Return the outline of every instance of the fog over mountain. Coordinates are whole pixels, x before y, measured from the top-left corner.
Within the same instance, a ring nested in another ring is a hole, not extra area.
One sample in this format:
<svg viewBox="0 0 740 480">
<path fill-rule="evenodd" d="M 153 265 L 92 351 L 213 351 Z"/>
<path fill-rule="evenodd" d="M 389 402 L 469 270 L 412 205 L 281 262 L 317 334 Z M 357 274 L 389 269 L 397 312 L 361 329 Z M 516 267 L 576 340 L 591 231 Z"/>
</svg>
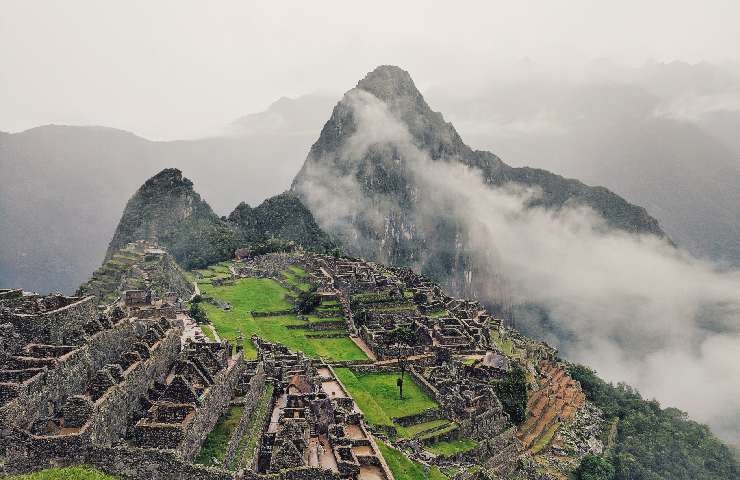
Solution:
<svg viewBox="0 0 740 480">
<path fill-rule="evenodd" d="M 569 200 L 561 204 L 551 202 L 552 189 L 567 189 L 563 181 L 539 184 L 535 172 L 519 177 L 510 173 L 503 185 L 491 181 L 505 165 L 492 168 L 484 162 L 475 163 L 452 127 L 426 105 L 406 73 L 394 67 L 378 67 L 344 95 L 308 157 L 292 188 L 301 194 L 321 226 L 340 237 L 351 252 L 394 263 L 410 264 L 425 272 L 430 261 L 451 257 L 453 271 L 460 269 L 478 297 L 489 303 L 502 304 L 510 294 L 514 303 L 534 303 L 545 310 L 550 326 L 540 333 L 570 358 L 592 365 L 612 380 L 626 380 L 648 395 L 681 408 L 712 426 L 724 438 L 740 442 L 738 369 L 733 359 L 740 347 L 740 271 L 724 271 L 716 264 L 700 261 L 647 227 L 631 231 L 612 224 L 610 210 L 598 211 L 600 203 L 583 203 L 588 193 L 569 193 Z M 541 328 L 536 319 L 523 317 L 517 325 L 525 331 Z M 443 269 L 430 269 L 429 275 L 449 274 Z M 468 291 L 454 281 L 447 288 Z"/>
<path fill-rule="evenodd" d="M 740 78 L 729 69 L 707 64 L 690 65 L 685 63 L 647 64 L 639 69 L 608 69 L 601 62 L 599 68 L 600 76 L 611 74 L 608 79 L 585 82 L 548 82 L 534 75 L 518 83 L 494 84 L 466 98 L 450 92 L 430 92 L 430 98 L 436 99 L 472 146 L 494 150 L 514 165 L 536 166 L 579 178 L 587 183 L 603 185 L 645 208 L 658 219 L 670 237 L 696 255 L 736 265 L 740 264 L 740 212 L 736 207 L 740 201 L 740 150 L 734 132 L 740 110 Z"/>
<path fill-rule="evenodd" d="M 0 286 L 71 293 L 99 267 L 131 193 L 162 169 L 180 169 L 212 208 L 215 225 L 230 214 L 244 238 L 263 238 L 274 219 L 255 206 L 273 196 L 277 212 L 302 212 L 290 190 L 310 151 L 372 161 L 343 163 L 347 169 L 321 169 L 303 186 L 302 197 L 322 228 L 341 234 L 348 250 L 369 238 L 355 253 L 393 260 L 431 273 L 450 266 L 464 282 L 447 282 L 446 288 L 473 294 L 514 311 L 518 327 L 557 346 L 565 357 L 589 364 L 610 381 L 627 381 L 664 403 L 685 409 L 729 441 L 740 444 L 740 145 L 740 28 L 740 2 L 728 0 L 594 2 L 590 0 L 452 3 L 379 1 L 348 8 L 347 2 L 227 2 L 217 8 L 195 2 L 10 2 L 3 3 L 0 18 L 0 254 Z M 408 119 L 400 116 L 376 90 L 342 97 L 369 70 L 386 63 L 407 69 L 433 113 Z M 353 147 L 350 153 L 317 139 L 339 103 L 338 119 L 357 118 L 356 131 L 346 132 L 342 120 L 329 125 Z M 415 181 L 404 195 L 378 199 L 367 196 L 399 180 L 398 170 Z M 394 228 L 386 231 L 383 216 L 397 200 L 419 203 L 412 216 L 392 218 Z M 356 164 L 380 171 L 358 189 Z M 442 247 L 426 251 L 418 230 Z M 439 162 L 442 158 L 465 157 L 463 162 Z M 476 277 L 476 289 L 463 289 Z"/>
</svg>

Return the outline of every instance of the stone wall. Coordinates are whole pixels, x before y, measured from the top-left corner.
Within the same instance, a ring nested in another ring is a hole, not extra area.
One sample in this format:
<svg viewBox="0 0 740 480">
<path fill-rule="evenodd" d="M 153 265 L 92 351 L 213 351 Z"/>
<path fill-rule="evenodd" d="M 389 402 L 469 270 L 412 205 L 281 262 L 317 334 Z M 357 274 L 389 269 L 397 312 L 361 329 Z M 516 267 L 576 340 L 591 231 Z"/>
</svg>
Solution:
<svg viewBox="0 0 740 480">
<path fill-rule="evenodd" d="M 465 438 L 480 440 L 491 438 L 499 434 L 509 423 L 508 418 L 503 412 L 494 410 L 489 410 L 467 420 L 458 421 L 460 429 L 460 435 Z"/>
<path fill-rule="evenodd" d="M 186 426 L 182 441 L 178 447 L 178 452 L 184 460 L 192 460 L 199 452 L 203 442 L 216 424 L 220 417 L 224 414 L 230 403 L 239 381 L 245 370 L 246 364 L 241 352 L 237 352 L 231 359 L 229 366 L 215 374 L 214 382 L 200 400 L 200 404 L 197 410 L 196 418 Z"/>
<path fill-rule="evenodd" d="M 408 426 L 416 424 L 424 423 L 445 418 L 445 414 L 443 410 L 439 408 L 430 408 L 418 413 L 402 417 L 392 418 L 393 422 L 401 426 Z"/>
<path fill-rule="evenodd" d="M 25 382 L 17 398 L 0 408 L 0 446 L 2 446 L 3 438 L 12 427 L 27 428 L 40 417 L 51 416 L 62 408 L 67 398 L 84 392 L 94 374 L 107 364 L 116 362 L 124 352 L 132 349 L 133 345 L 144 332 L 146 327 L 140 322 L 134 319 L 125 319 L 120 321 L 110 329 L 103 330 L 91 336 L 86 344 L 71 352 L 58 358 L 55 366 Z"/>
<path fill-rule="evenodd" d="M 183 329 L 178 327 L 169 329 L 164 337 L 152 347 L 150 357 L 131 366 L 125 371 L 122 381 L 111 388 L 100 398 L 95 403 L 95 409 L 89 420 L 85 430 L 93 444 L 100 446 L 110 446 L 121 436 L 126 432 L 134 414 L 140 413 L 139 397 L 146 395 L 147 391 L 155 381 L 163 382 L 180 351 L 180 337 Z"/>
<path fill-rule="evenodd" d="M 342 480 L 339 475 L 331 471 L 308 467 L 293 469 L 275 474 L 259 474 L 249 471 L 230 472 L 223 469 L 193 464 L 184 460 L 172 451 L 137 448 L 126 446 L 107 447 L 103 448 L 92 446 L 77 445 L 72 442 L 67 442 L 64 448 L 76 449 L 77 456 L 58 456 L 60 445 L 55 445 L 52 449 L 40 444 L 17 462 L 5 465 L 5 470 L 0 469 L 0 473 L 11 475 L 25 473 L 47 468 L 86 464 L 126 480 L 242 480 Z"/>
<path fill-rule="evenodd" d="M 31 313 L 11 313 L 5 318 L 0 323 L 11 323 L 19 333 L 30 342 L 61 345 L 79 344 L 79 338 L 85 324 L 97 317 L 97 309 L 92 296 L 88 296 L 57 309 L 45 312 Z"/>
<path fill-rule="evenodd" d="M 236 455 L 239 444 L 248 426 L 251 415 L 258 403 L 265 386 L 266 376 L 264 372 L 264 363 L 259 363 L 256 371 L 250 380 L 249 387 L 242 400 L 243 412 L 238 426 L 233 432 L 226 449 L 223 460 L 223 465 L 230 465 Z"/>
</svg>

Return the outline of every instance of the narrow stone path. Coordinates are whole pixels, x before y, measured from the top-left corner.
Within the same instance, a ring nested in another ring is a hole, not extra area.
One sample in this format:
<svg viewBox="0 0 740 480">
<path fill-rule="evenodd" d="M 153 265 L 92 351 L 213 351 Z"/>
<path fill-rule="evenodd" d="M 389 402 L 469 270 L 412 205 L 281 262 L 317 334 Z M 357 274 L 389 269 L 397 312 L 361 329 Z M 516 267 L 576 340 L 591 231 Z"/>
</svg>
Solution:
<svg viewBox="0 0 740 480">
<path fill-rule="evenodd" d="M 350 339 L 366 354 L 368 358 L 374 362 L 377 362 L 377 358 L 370 348 L 368 346 L 359 336 L 355 335 L 350 335 Z"/>
</svg>

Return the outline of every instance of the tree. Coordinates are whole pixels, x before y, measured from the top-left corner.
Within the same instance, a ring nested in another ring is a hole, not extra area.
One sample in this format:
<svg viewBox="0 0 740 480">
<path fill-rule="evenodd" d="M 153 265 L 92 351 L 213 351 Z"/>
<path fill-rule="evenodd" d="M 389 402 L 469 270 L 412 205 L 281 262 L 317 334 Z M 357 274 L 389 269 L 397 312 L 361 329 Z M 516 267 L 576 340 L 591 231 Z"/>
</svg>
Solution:
<svg viewBox="0 0 740 480">
<path fill-rule="evenodd" d="M 524 421 L 526 413 L 527 399 L 526 375 L 524 369 L 519 365 L 515 363 L 505 377 L 493 384 L 496 395 L 500 401 L 505 411 L 513 422 L 518 424 Z"/>
<path fill-rule="evenodd" d="M 611 463 L 604 458 L 593 454 L 587 454 L 582 460 L 579 466 L 574 472 L 578 480 L 610 480 L 614 479 L 615 470 Z"/>
<path fill-rule="evenodd" d="M 207 315 L 203 308 L 201 307 L 199 302 L 193 302 L 190 307 L 189 312 L 190 317 L 194 319 L 198 324 L 203 324 L 208 323 Z"/>
<path fill-rule="evenodd" d="M 321 299 L 320 295 L 317 294 L 317 289 L 314 285 L 310 290 L 300 293 L 298 297 L 297 306 L 299 313 L 303 314 L 307 314 L 314 310 L 315 308 L 319 306 Z"/>
<path fill-rule="evenodd" d="M 405 369 L 406 357 L 401 355 L 402 348 L 405 346 L 412 346 L 415 341 L 415 333 L 407 326 L 402 326 L 394 329 L 387 333 L 384 338 L 385 342 L 388 346 L 395 346 L 397 349 L 397 360 L 401 371 L 401 375 L 397 381 L 397 385 L 399 388 L 399 396 L 402 401 L 403 397 L 403 385 Z"/>
</svg>

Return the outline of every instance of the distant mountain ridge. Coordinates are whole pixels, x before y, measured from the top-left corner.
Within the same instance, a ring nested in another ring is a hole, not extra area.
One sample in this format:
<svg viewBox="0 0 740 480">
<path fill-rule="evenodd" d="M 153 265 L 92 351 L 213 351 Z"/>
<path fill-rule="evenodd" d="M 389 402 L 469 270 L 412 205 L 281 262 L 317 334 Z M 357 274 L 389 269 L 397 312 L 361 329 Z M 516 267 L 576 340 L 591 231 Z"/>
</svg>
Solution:
<svg viewBox="0 0 740 480">
<path fill-rule="evenodd" d="M 603 187 L 590 187 L 576 180 L 565 178 L 540 169 L 510 167 L 492 153 L 472 150 L 463 141 L 453 126 L 445 121 L 440 113 L 432 111 L 406 71 L 394 66 L 381 66 L 368 74 L 336 106 L 293 183 L 292 189 L 299 194 L 324 229 L 343 241 L 350 253 L 397 265 L 414 266 L 460 295 L 476 295 L 478 290 L 472 270 L 484 263 L 473 259 L 469 250 L 470 239 L 457 220 L 446 215 L 445 211 L 427 212 L 424 197 L 435 193 L 425 191 L 409 172 L 409 161 L 398 142 L 370 139 L 367 151 L 354 158 L 346 152 L 353 147 L 353 135 L 358 134 L 358 122 L 352 103 L 355 92 L 365 92 L 380 100 L 408 131 L 415 146 L 434 161 L 458 163 L 479 170 L 486 184 L 495 187 L 513 182 L 540 189 L 541 193 L 530 205 L 556 209 L 576 204 L 586 205 L 601 215 L 609 226 L 629 232 L 666 237 L 658 222 L 641 207 L 632 204 Z M 361 193 L 359 203 L 369 205 L 367 209 L 349 214 L 345 222 L 330 223 L 327 210 L 344 201 L 342 194 L 334 185 L 343 183 L 341 179 L 356 183 Z"/>
<path fill-rule="evenodd" d="M 193 178 L 218 215 L 227 215 L 240 200 L 255 205 L 289 186 L 335 102 L 326 94 L 280 99 L 264 111 L 237 119 L 229 136 L 157 143 L 114 128 L 48 125 L 16 133 L 0 133 L 0 169 L 3 173 L 3 187 L 0 191 L 0 286 L 22 285 L 40 291 L 60 290 L 70 293 L 101 263 L 118 216 L 130 195 L 144 180 L 163 168 L 176 166 Z M 644 122 L 636 115 L 651 116 L 655 106 L 617 87 L 626 85 L 624 76 L 605 71 L 609 83 L 573 88 L 536 76 L 514 85 L 491 81 L 491 90 L 473 94 L 457 90 L 441 95 L 432 88 L 423 91 L 451 119 L 470 147 L 498 152 L 511 165 L 530 165 L 577 178 L 588 184 L 603 185 L 660 220 L 660 226 L 677 244 L 694 254 L 738 265 L 740 254 L 737 180 L 740 170 L 739 143 L 735 140 L 736 110 L 706 112 L 696 123 L 656 117 Z M 652 94 L 667 96 L 695 91 L 705 96 L 720 92 L 731 82 L 700 66 L 670 65 L 647 67 L 637 85 Z M 537 176 L 538 172 L 517 170 L 518 176 Z"/>
<path fill-rule="evenodd" d="M 0 167 L 4 184 L 0 191 L 0 287 L 19 285 L 42 292 L 61 291 L 71 294 L 104 259 L 111 234 L 129 197 L 146 179 L 164 168 L 177 167 L 196 180 L 200 190 L 207 194 L 209 204 L 221 215 L 228 214 L 240 200 L 256 204 L 288 187 L 320 126 L 316 126 L 314 132 L 267 141 L 264 135 L 254 137 L 238 135 L 179 141 L 151 141 L 126 131 L 105 127 L 48 125 L 17 133 L 0 135 Z M 271 168 L 259 168 L 269 162 Z"/>
</svg>

